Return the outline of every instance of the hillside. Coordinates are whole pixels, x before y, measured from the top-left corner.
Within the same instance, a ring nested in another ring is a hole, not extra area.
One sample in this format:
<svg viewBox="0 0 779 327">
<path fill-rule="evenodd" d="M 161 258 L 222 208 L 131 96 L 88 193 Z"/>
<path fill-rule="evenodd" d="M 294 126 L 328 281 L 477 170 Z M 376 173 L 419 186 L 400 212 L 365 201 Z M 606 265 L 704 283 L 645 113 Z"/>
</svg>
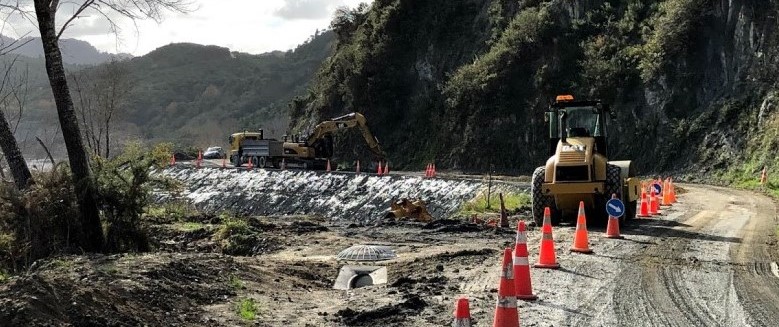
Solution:
<svg viewBox="0 0 779 327">
<path fill-rule="evenodd" d="M 236 130 L 264 128 L 273 136 L 284 135 L 289 124 L 288 104 L 294 96 L 304 94 L 306 87 L 323 60 L 332 53 L 333 36 L 331 32 L 318 33 L 293 50 L 254 55 L 230 51 L 226 48 L 193 44 L 173 44 L 162 47 L 144 56 L 116 62 L 120 69 L 126 72 L 127 95 L 115 117 L 113 141 L 120 142 L 131 138 L 151 141 L 171 141 L 183 146 L 225 145 L 227 135 Z M 18 74 L 29 73 L 29 87 L 27 108 L 17 134 L 24 152 L 31 157 L 39 157 L 43 155 L 34 138 L 40 135 L 56 155 L 64 155 L 54 104 L 42 59 L 19 56 L 15 67 Z M 81 66 L 67 65 L 68 74 L 84 75 L 86 81 L 95 81 L 94 75 L 110 62 L 96 66 Z M 75 106 L 79 106 L 75 85 L 71 85 Z M 12 56 L 5 56 L 0 63 L 12 60 Z"/>
<path fill-rule="evenodd" d="M 87 42 L 75 39 L 61 39 L 59 43 L 63 54 L 63 62 L 67 64 L 76 65 L 94 65 L 104 63 L 113 59 L 119 60 L 124 59 L 131 58 L 132 55 L 123 53 L 117 54 L 102 52 Z M 43 58 L 43 50 L 40 37 L 26 37 L 18 40 L 18 48 L 14 47 L 10 54 L 19 55 L 32 58 Z M 16 41 L 15 39 L 0 35 L 0 44 L 9 44 Z"/>
<path fill-rule="evenodd" d="M 580 98 L 600 98 L 614 105 L 619 116 L 611 126 L 609 137 L 614 159 L 633 158 L 644 173 L 687 167 L 699 172 L 729 167 L 751 177 L 763 164 L 776 165 L 776 138 L 760 135 L 776 135 L 775 88 L 777 64 L 777 2 L 692 0 L 530 1 L 482 0 L 448 1 L 376 0 L 370 8 L 339 15 L 333 25 L 337 36 L 336 52 L 323 65 L 307 95 L 294 101 L 293 127 L 304 132 L 318 120 L 354 110 L 363 112 L 397 166 L 418 167 L 435 158 L 440 167 L 482 171 L 494 164 L 496 170 L 529 173 L 547 157 L 543 110 L 555 95 L 571 93 Z M 340 137 L 344 144 L 359 143 L 358 137 Z M 348 159 L 355 154 L 340 152 L 340 157 Z"/>
</svg>

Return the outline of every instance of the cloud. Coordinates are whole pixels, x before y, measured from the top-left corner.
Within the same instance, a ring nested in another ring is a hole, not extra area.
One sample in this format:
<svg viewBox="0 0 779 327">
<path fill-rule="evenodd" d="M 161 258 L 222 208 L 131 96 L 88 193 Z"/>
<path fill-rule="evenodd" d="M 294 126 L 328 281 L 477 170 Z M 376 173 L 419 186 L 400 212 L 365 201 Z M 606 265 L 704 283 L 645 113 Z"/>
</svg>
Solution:
<svg viewBox="0 0 779 327">
<path fill-rule="evenodd" d="M 329 18 L 331 14 L 336 7 L 344 4 L 344 1 L 340 0 L 284 0 L 284 6 L 276 10 L 275 14 L 279 17 L 290 20 L 303 19 L 322 19 Z"/>
</svg>

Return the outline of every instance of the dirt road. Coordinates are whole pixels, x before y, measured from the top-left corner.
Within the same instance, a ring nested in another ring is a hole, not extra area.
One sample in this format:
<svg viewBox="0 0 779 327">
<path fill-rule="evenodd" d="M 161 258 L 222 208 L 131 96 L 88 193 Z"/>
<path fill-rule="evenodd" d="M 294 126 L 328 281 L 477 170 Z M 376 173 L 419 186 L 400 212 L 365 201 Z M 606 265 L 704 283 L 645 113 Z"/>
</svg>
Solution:
<svg viewBox="0 0 779 327">
<path fill-rule="evenodd" d="M 98 255 L 61 257 L 36 265 L 29 273 L 0 286 L 0 326 L 90 325 L 123 326 L 127 323 L 177 326 L 442 326 L 450 324 L 455 299 L 463 295 L 470 297 L 475 326 L 491 326 L 496 298 L 501 250 L 514 244 L 513 230 L 500 231 L 450 220 L 424 224 L 393 223 L 380 226 L 347 226 L 332 224 L 324 217 L 277 217 L 249 218 L 248 222 L 258 232 L 241 240 L 252 250 L 249 256 L 224 255 L 214 236 L 222 223 L 217 216 L 202 220 L 157 223 L 150 227 L 157 252 L 137 255 L 104 256 Z M 531 269 L 534 290 L 540 300 L 519 303 L 522 326 L 775 326 L 779 318 L 779 273 L 776 237 L 776 206 L 771 199 L 749 192 L 709 186 L 681 185 L 687 192 L 679 196 L 680 203 L 664 210 L 661 218 L 636 220 L 623 228 L 624 240 L 604 239 L 602 229 L 590 228 L 592 255 L 570 253 L 573 226 L 559 226 L 553 231 L 561 270 Z M 375 243 L 392 246 L 399 257 L 381 264 L 388 269 L 388 283 L 344 291 L 331 288 L 342 264 L 333 258 L 340 250 L 357 243 Z M 251 298 L 256 304 L 256 318 L 249 322 L 237 315 L 238 304 Z M 529 235 L 530 262 L 536 261 L 540 230 L 531 228 Z"/>
</svg>

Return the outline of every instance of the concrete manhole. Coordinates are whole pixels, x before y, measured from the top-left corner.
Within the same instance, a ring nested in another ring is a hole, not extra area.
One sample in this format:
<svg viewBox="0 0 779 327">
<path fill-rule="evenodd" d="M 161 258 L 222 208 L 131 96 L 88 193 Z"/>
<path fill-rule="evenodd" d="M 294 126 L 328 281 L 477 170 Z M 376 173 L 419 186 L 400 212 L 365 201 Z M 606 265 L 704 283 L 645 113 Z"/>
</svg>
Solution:
<svg viewBox="0 0 779 327">
<path fill-rule="evenodd" d="M 333 287 L 335 289 L 342 290 L 346 290 L 374 285 L 387 284 L 387 268 L 379 266 L 346 265 L 341 268 L 338 276 Z"/>
<path fill-rule="evenodd" d="M 355 245 L 340 252 L 337 256 L 337 260 L 350 261 L 379 261 L 393 259 L 398 255 L 388 246 L 376 245 Z"/>
</svg>

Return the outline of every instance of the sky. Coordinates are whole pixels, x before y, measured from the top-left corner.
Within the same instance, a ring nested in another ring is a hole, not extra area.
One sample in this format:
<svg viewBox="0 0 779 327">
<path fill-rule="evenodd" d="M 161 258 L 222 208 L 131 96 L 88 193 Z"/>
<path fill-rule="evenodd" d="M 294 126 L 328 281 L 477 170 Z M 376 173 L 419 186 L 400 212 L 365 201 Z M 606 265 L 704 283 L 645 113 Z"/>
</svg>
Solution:
<svg viewBox="0 0 779 327">
<path fill-rule="evenodd" d="M 86 12 L 66 29 L 63 37 L 85 40 L 102 51 L 114 53 L 129 53 L 139 57 L 159 47 L 172 43 L 187 42 L 227 47 L 231 50 L 256 54 L 270 51 L 291 49 L 308 39 L 317 29 L 321 30 L 328 27 L 334 11 L 340 6 L 356 7 L 360 2 L 370 2 L 370 0 L 189 0 L 194 11 L 187 13 L 165 13 L 163 21 L 158 24 L 153 20 L 132 21 L 117 15 L 109 15 L 119 28 L 119 33 L 112 33 L 107 19 L 94 12 Z M 19 15 L 4 15 L 1 33 L 16 38 L 26 35 L 31 36 L 39 35 L 32 22 Z M 58 12 L 58 26 L 64 22 L 66 17 L 71 16 L 74 8 L 63 6 Z"/>
</svg>

